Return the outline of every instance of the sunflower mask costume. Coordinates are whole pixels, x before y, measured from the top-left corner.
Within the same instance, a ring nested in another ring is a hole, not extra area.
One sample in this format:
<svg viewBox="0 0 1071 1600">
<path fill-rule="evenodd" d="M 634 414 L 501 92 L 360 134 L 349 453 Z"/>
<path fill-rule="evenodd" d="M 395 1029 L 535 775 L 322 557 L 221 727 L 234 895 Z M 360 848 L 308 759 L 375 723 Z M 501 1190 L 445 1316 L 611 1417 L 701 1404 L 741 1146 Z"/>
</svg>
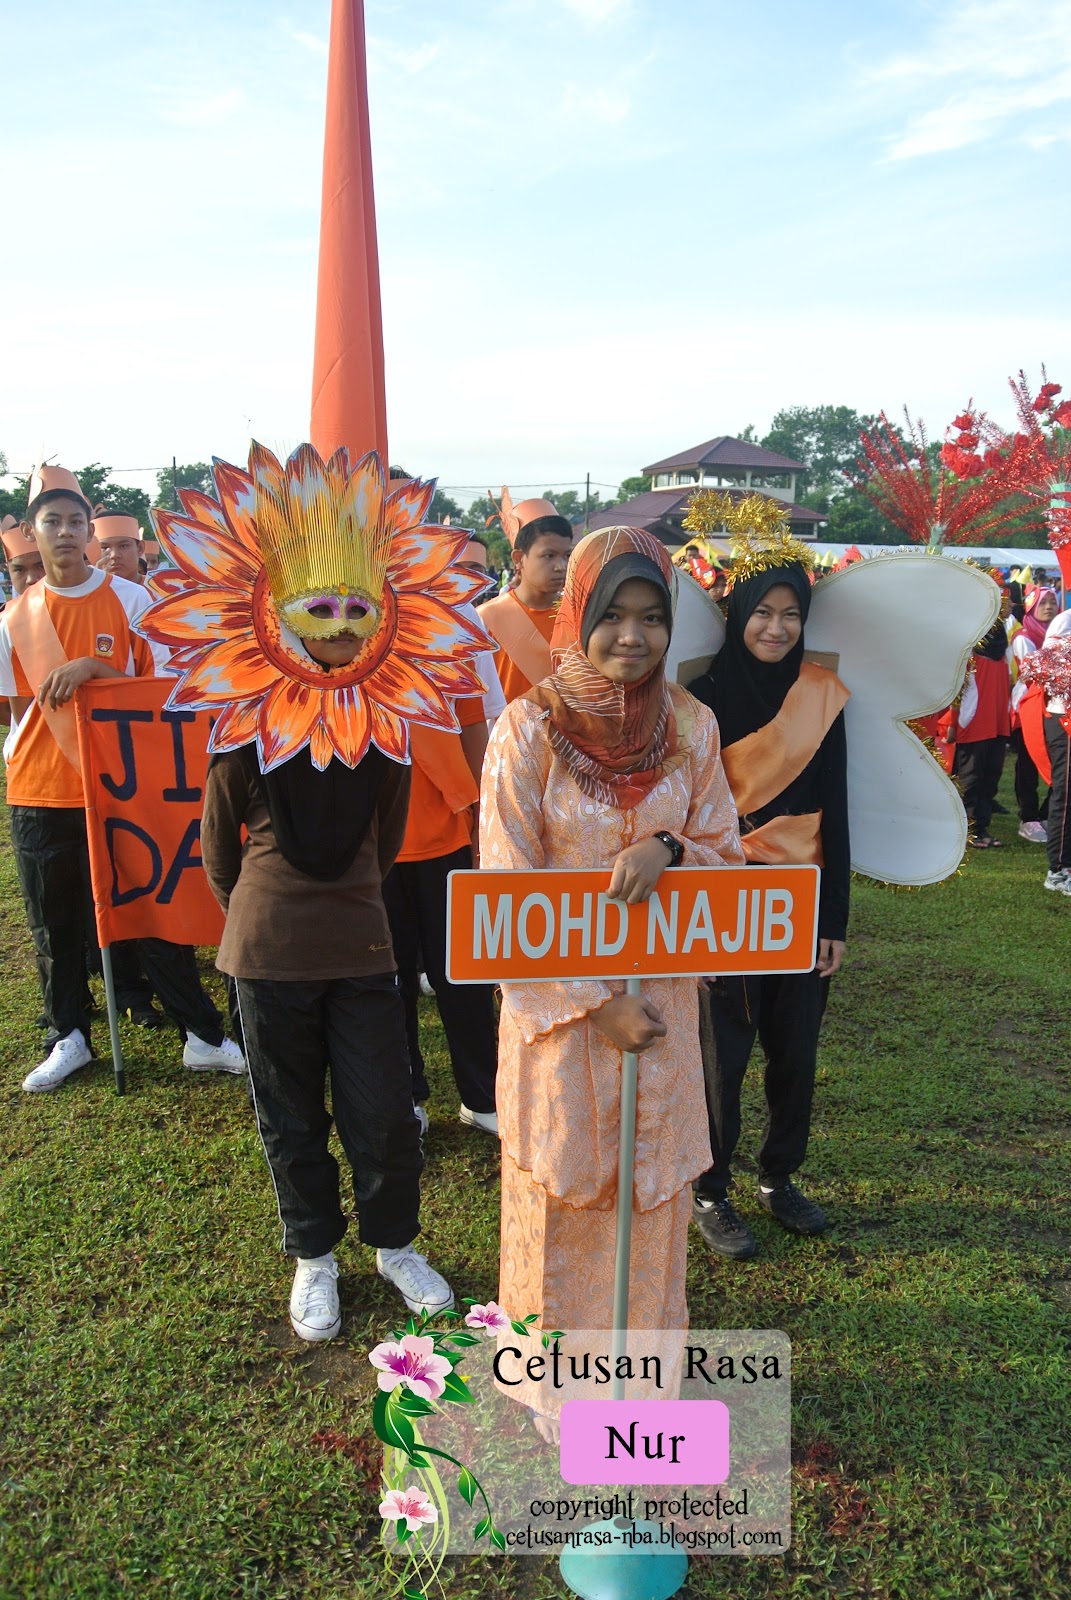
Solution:
<svg viewBox="0 0 1071 1600">
<path fill-rule="evenodd" d="M 333 758 L 354 769 L 373 746 L 395 762 L 409 762 L 409 722 L 456 731 L 452 699 L 483 693 L 473 662 L 492 642 L 458 607 L 481 591 L 480 580 L 454 565 L 468 537 L 466 531 L 424 524 L 435 488 L 410 479 L 392 490 L 375 452 L 351 466 L 345 448 L 325 462 L 311 445 L 301 445 L 284 464 L 254 441 L 247 471 L 217 460 L 212 468 L 218 500 L 195 490 L 179 490 L 182 512 L 153 511 L 156 533 L 175 570 L 158 571 L 148 582 L 156 601 L 139 622 L 145 637 L 170 649 L 178 680 L 168 707 L 219 712 L 209 744 L 215 754 L 255 743 L 261 771 L 270 773 L 308 746 L 312 766 L 323 772 Z M 301 642 L 352 639 L 359 646 L 349 663 L 324 668 Z"/>
</svg>

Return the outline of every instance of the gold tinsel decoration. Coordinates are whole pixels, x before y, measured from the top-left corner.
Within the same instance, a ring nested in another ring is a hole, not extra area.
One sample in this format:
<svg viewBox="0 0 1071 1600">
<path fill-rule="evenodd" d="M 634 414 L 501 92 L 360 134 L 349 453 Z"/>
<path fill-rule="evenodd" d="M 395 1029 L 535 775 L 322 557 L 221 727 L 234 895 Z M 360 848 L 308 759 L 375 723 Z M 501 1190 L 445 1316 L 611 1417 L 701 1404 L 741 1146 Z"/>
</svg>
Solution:
<svg viewBox="0 0 1071 1600">
<path fill-rule="evenodd" d="M 724 530 L 731 542 L 730 578 L 732 583 L 742 582 L 773 567 L 797 563 L 810 572 L 817 564 L 816 553 L 811 547 L 790 533 L 787 508 L 780 502 L 757 493 L 748 493 L 735 500 L 726 492 L 702 489 L 691 496 L 683 523 L 684 530 L 704 535 Z"/>
</svg>

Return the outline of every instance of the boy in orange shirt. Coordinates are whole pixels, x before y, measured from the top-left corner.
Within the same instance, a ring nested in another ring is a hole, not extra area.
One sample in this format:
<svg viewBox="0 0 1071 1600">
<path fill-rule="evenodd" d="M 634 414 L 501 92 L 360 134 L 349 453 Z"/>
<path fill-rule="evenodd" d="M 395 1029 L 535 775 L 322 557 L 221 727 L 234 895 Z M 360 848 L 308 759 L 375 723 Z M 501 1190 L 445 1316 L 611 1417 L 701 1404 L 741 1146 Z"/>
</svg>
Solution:
<svg viewBox="0 0 1071 1600">
<path fill-rule="evenodd" d="M 547 500 L 527 500 L 513 506 L 503 493 L 503 524 L 512 541 L 517 581 L 512 589 L 476 608 L 482 623 L 500 646 L 496 662 L 507 705 L 551 673 L 550 644 L 572 545 L 572 527 Z"/>
<path fill-rule="evenodd" d="M 154 674 L 150 647 L 130 631 L 130 623 L 147 607 L 150 598 L 142 588 L 86 567 L 91 510 L 73 473 L 46 465 L 33 473 L 24 531 L 36 540 L 45 576 L 6 607 L 0 619 L 0 694 L 9 697 L 17 727 L 8 763 L 7 799 L 10 810 L 13 849 L 37 960 L 51 1053 L 23 1082 L 24 1090 L 51 1090 L 92 1059 L 84 991 L 85 952 L 94 937 L 83 793 L 72 699 L 78 687 L 92 678 Z"/>
</svg>

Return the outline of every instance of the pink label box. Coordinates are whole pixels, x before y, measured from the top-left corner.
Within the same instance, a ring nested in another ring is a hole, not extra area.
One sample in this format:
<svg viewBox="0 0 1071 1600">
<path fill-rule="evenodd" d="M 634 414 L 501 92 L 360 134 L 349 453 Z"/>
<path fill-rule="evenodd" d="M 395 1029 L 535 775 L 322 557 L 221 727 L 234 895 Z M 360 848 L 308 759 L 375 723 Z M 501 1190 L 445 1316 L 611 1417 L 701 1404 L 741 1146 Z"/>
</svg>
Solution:
<svg viewBox="0 0 1071 1600">
<path fill-rule="evenodd" d="M 561 1408 L 560 1469 L 564 1481 L 583 1485 L 648 1484 L 719 1484 L 729 1479 L 730 1420 L 727 1406 L 720 1401 L 650 1400 L 567 1401 Z"/>
</svg>

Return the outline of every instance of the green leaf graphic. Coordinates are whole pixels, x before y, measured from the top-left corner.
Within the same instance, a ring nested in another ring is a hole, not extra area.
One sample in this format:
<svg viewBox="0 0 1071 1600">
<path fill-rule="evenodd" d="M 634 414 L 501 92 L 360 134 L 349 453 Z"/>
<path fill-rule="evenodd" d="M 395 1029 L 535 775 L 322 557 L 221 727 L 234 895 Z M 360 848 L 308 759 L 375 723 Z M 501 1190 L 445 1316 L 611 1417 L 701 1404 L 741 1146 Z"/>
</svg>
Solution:
<svg viewBox="0 0 1071 1600">
<path fill-rule="evenodd" d="M 444 1399 L 471 1403 L 475 1399 L 466 1384 L 452 1371 L 445 1379 Z"/>
<path fill-rule="evenodd" d="M 461 1495 L 470 1506 L 474 1503 L 478 1488 L 477 1480 L 467 1468 L 463 1468 L 458 1478 L 458 1488 Z"/>
<path fill-rule="evenodd" d="M 495 1547 L 504 1552 L 506 1549 L 506 1542 L 503 1534 L 493 1527 L 490 1531 L 490 1538 Z"/>
<path fill-rule="evenodd" d="M 474 1541 L 477 1541 L 489 1532 L 492 1526 L 490 1517 L 484 1517 L 477 1525 L 473 1534 Z"/>
<path fill-rule="evenodd" d="M 400 1448 L 408 1454 L 415 1448 L 415 1433 L 412 1425 L 397 1403 L 393 1403 L 393 1396 L 380 1391 L 374 1404 L 373 1413 L 373 1427 L 378 1438 L 386 1444 Z"/>
</svg>

